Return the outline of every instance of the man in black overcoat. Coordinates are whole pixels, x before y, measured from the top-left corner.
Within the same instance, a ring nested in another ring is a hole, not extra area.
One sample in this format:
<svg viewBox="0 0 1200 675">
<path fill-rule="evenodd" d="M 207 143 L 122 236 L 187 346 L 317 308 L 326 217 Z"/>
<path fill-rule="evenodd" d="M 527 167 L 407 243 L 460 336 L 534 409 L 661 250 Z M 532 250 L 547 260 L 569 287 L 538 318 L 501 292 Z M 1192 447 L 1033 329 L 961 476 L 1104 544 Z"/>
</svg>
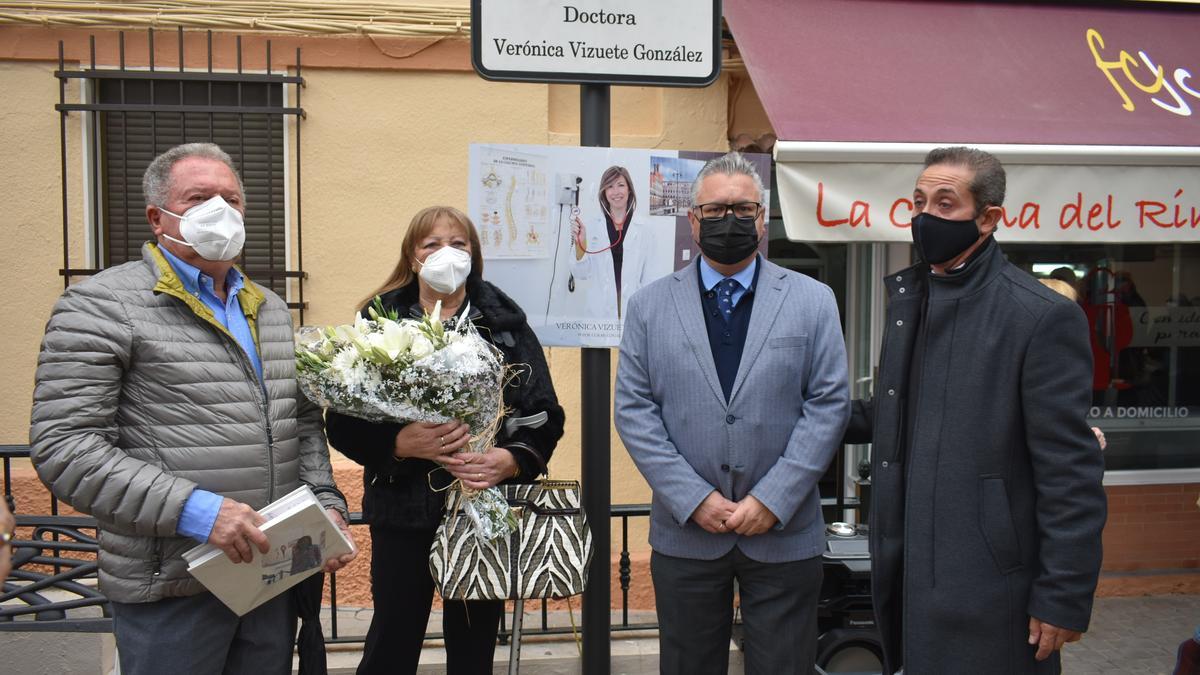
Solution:
<svg viewBox="0 0 1200 675">
<path fill-rule="evenodd" d="M 887 276 L 887 320 L 873 400 L 855 402 L 846 442 L 872 442 L 871 548 L 873 560 L 873 600 L 884 645 L 886 673 L 902 669 L 910 675 L 974 673 L 1059 673 L 1059 648 L 1086 632 L 1102 557 L 1101 536 L 1106 516 L 1101 450 L 1085 419 L 1090 404 L 1092 364 L 1085 316 L 1081 309 L 1007 261 L 993 235 L 1002 213 L 1006 173 L 996 157 L 975 149 L 956 147 L 930 151 L 913 193 L 912 236 L 922 263 Z"/>
</svg>

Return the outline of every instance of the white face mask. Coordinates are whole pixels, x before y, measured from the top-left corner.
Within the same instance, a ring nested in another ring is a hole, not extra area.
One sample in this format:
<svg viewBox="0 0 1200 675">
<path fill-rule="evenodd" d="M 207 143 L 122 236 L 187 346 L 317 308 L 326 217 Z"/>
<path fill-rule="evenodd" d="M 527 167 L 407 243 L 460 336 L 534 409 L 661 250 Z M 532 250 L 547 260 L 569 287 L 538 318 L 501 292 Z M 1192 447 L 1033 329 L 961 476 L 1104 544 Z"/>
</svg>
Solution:
<svg viewBox="0 0 1200 675">
<path fill-rule="evenodd" d="M 450 294 L 457 290 L 465 281 L 471 270 L 471 255 L 465 251 L 451 246 L 445 246 L 430 254 L 421 265 L 419 275 L 433 290 L 443 294 Z"/>
<path fill-rule="evenodd" d="M 244 222 L 241 213 L 227 203 L 219 194 L 189 209 L 181 215 L 159 208 L 164 212 L 180 219 L 179 231 L 183 239 L 177 239 L 164 234 L 164 238 L 182 245 L 192 247 L 199 256 L 209 261 L 227 261 L 236 258 L 241 251 L 245 240 Z"/>
</svg>

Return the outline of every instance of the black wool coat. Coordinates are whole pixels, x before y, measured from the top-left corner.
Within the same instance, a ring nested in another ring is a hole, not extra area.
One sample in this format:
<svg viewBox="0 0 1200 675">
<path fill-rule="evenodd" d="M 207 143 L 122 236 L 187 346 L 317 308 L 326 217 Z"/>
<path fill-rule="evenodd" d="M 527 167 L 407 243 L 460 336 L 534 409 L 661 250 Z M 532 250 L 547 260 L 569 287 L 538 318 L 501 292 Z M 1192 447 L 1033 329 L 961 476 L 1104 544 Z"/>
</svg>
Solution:
<svg viewBox="0 0 1200 675">
<path fill-rule="evenodd" d="M 516 367 L 515 375 L 504 390 L 504 402 L 510 416 L 529 416 L 545 411 L 549 416 L 540 428 L 520 427 L 511 435 L 502 434 L 495 444 L 511 450 L 520 468 L 520 475 L 510 482 L 531 482 L 546 471 L 549 459 L 563 433 L 564 411 L 558 402 L 542 348 L 519 306 L 499 289 L 486 281 L 472 277 L 466 282 L 470 319 L 481 335 L 500 349 L 507 364 Z M 398 462 L 392 454 L 396 435 L 404 425 L 397 423 L 375 423 L 329 411 L 326 415 L 326 433 L 331 445 L 364 467 L 363 518 L 373 526 L 412 530 L 434 530 L 440 521 L 445 499 L 444 489 L 453 478 L 433 461 L 411 458 Z M 401 317 L 422 316 L 416 281 L 381 296 L 385 308 L 396 309 Z"/>
<path fill-rule="evenodd" d="M 887 674 L 902 666 L 911 674 L 1057 673 L 1061 670 L 1058 655 L 1039 663 L 1027 641 L 1030 616 L 1063 628 L 1086 631 L 1101 563 L 1101 535 L 1106 517 L 1102 453 L 1087 423 L 1092 377 L 1087 321 L 1081 309 L 1008 262 L 994 241 L 963 268 L 949 275 L 935 276 L 923 264 L 887 276 L 887 320 L 873 400 L 855 402 L 847 442 L 872 442 L 872 500 L 870 520 L 874 604 L 884 644 Z"/>
</svg>

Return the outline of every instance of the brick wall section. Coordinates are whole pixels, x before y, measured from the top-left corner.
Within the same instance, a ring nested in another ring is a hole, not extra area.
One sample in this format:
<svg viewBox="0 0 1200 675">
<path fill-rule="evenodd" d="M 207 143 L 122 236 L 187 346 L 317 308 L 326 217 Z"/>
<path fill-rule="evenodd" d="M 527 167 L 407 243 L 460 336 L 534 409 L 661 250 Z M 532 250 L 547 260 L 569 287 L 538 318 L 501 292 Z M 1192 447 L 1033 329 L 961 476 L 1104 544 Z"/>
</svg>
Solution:
<svg viewBox="0 0 1200 675">
<path fill-rule="evenodd" d="M 1200 484 L 1178 484 L 1173 485 L 1116 486 L 1106 487 L 1109 503 L 1108 523 L 1103 534 L 1105 571 L 1118 572 L 1160 569 L 1200 569 L 1200 510 L 1197 506 Z"/>
</svg>

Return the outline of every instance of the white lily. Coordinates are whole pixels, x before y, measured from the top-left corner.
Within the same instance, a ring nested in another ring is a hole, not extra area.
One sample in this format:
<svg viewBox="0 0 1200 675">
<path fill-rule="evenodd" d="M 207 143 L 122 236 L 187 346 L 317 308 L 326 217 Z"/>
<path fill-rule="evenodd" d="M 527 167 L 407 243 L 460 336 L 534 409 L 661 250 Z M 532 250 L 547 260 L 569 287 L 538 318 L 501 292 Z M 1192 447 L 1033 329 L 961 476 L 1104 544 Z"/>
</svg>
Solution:
<svg viewBox="0 0 1200 675">
<path fill-rule="evenodd" d="M 412 344 L 412 336 L 410 332 L 404 330 L 401 325 L 395 322 L 386 320 L 382 322 L 383 332 L 375 332 L 368 335 L 367 340 L 377 356 L 387 356 L 382 359 L 376 358 L 385 365 L 396 362 L 399 358 Z"/>
<path fill-rule="evenodd" d="M 414 359 L 420 359 L 434 352 L 434 345 L 428 338 L 423 335 L 417 335 L 413 340 L 410 348 L 410 352 Z"/>
<path fill-rule="evenodd" d="M 423 334 L 421 329 L 416 321 L 406 320 L 399 324 L 401 330 L 407 337 L 407 345 L 411 345 L 412 341 L 418 336 Z"/>
<path fill-rule="evenodd" d="M 470 305 L 469 300 L 461 312 L 460 316 L 455 325 L 455 331 L 462 331 L 470 313 Z"/>
<path fill-rule="evenodd" d="M 345 324 L 337 326 L 333 329 L 337 339 L 359 345 L 362 341 L 362 332 L 358 329 L 356 325 Z"/>
<path fill-rule="evenodd" d="M 440 339 L 444 334 L 444 328 L 440 319 L 442 304 L 440 300 L 435 303 L 434 308 L 430 315 L 430 326 L 432 334 L 435 338 Z"/>
<path fill-rule="evenodd" d="M 358 315 L 355 319 L 354 327 L 360 334 L 365 335 L 369 334 L 372 330 L 371 321 L 368 319 Z"/>
</svg>

